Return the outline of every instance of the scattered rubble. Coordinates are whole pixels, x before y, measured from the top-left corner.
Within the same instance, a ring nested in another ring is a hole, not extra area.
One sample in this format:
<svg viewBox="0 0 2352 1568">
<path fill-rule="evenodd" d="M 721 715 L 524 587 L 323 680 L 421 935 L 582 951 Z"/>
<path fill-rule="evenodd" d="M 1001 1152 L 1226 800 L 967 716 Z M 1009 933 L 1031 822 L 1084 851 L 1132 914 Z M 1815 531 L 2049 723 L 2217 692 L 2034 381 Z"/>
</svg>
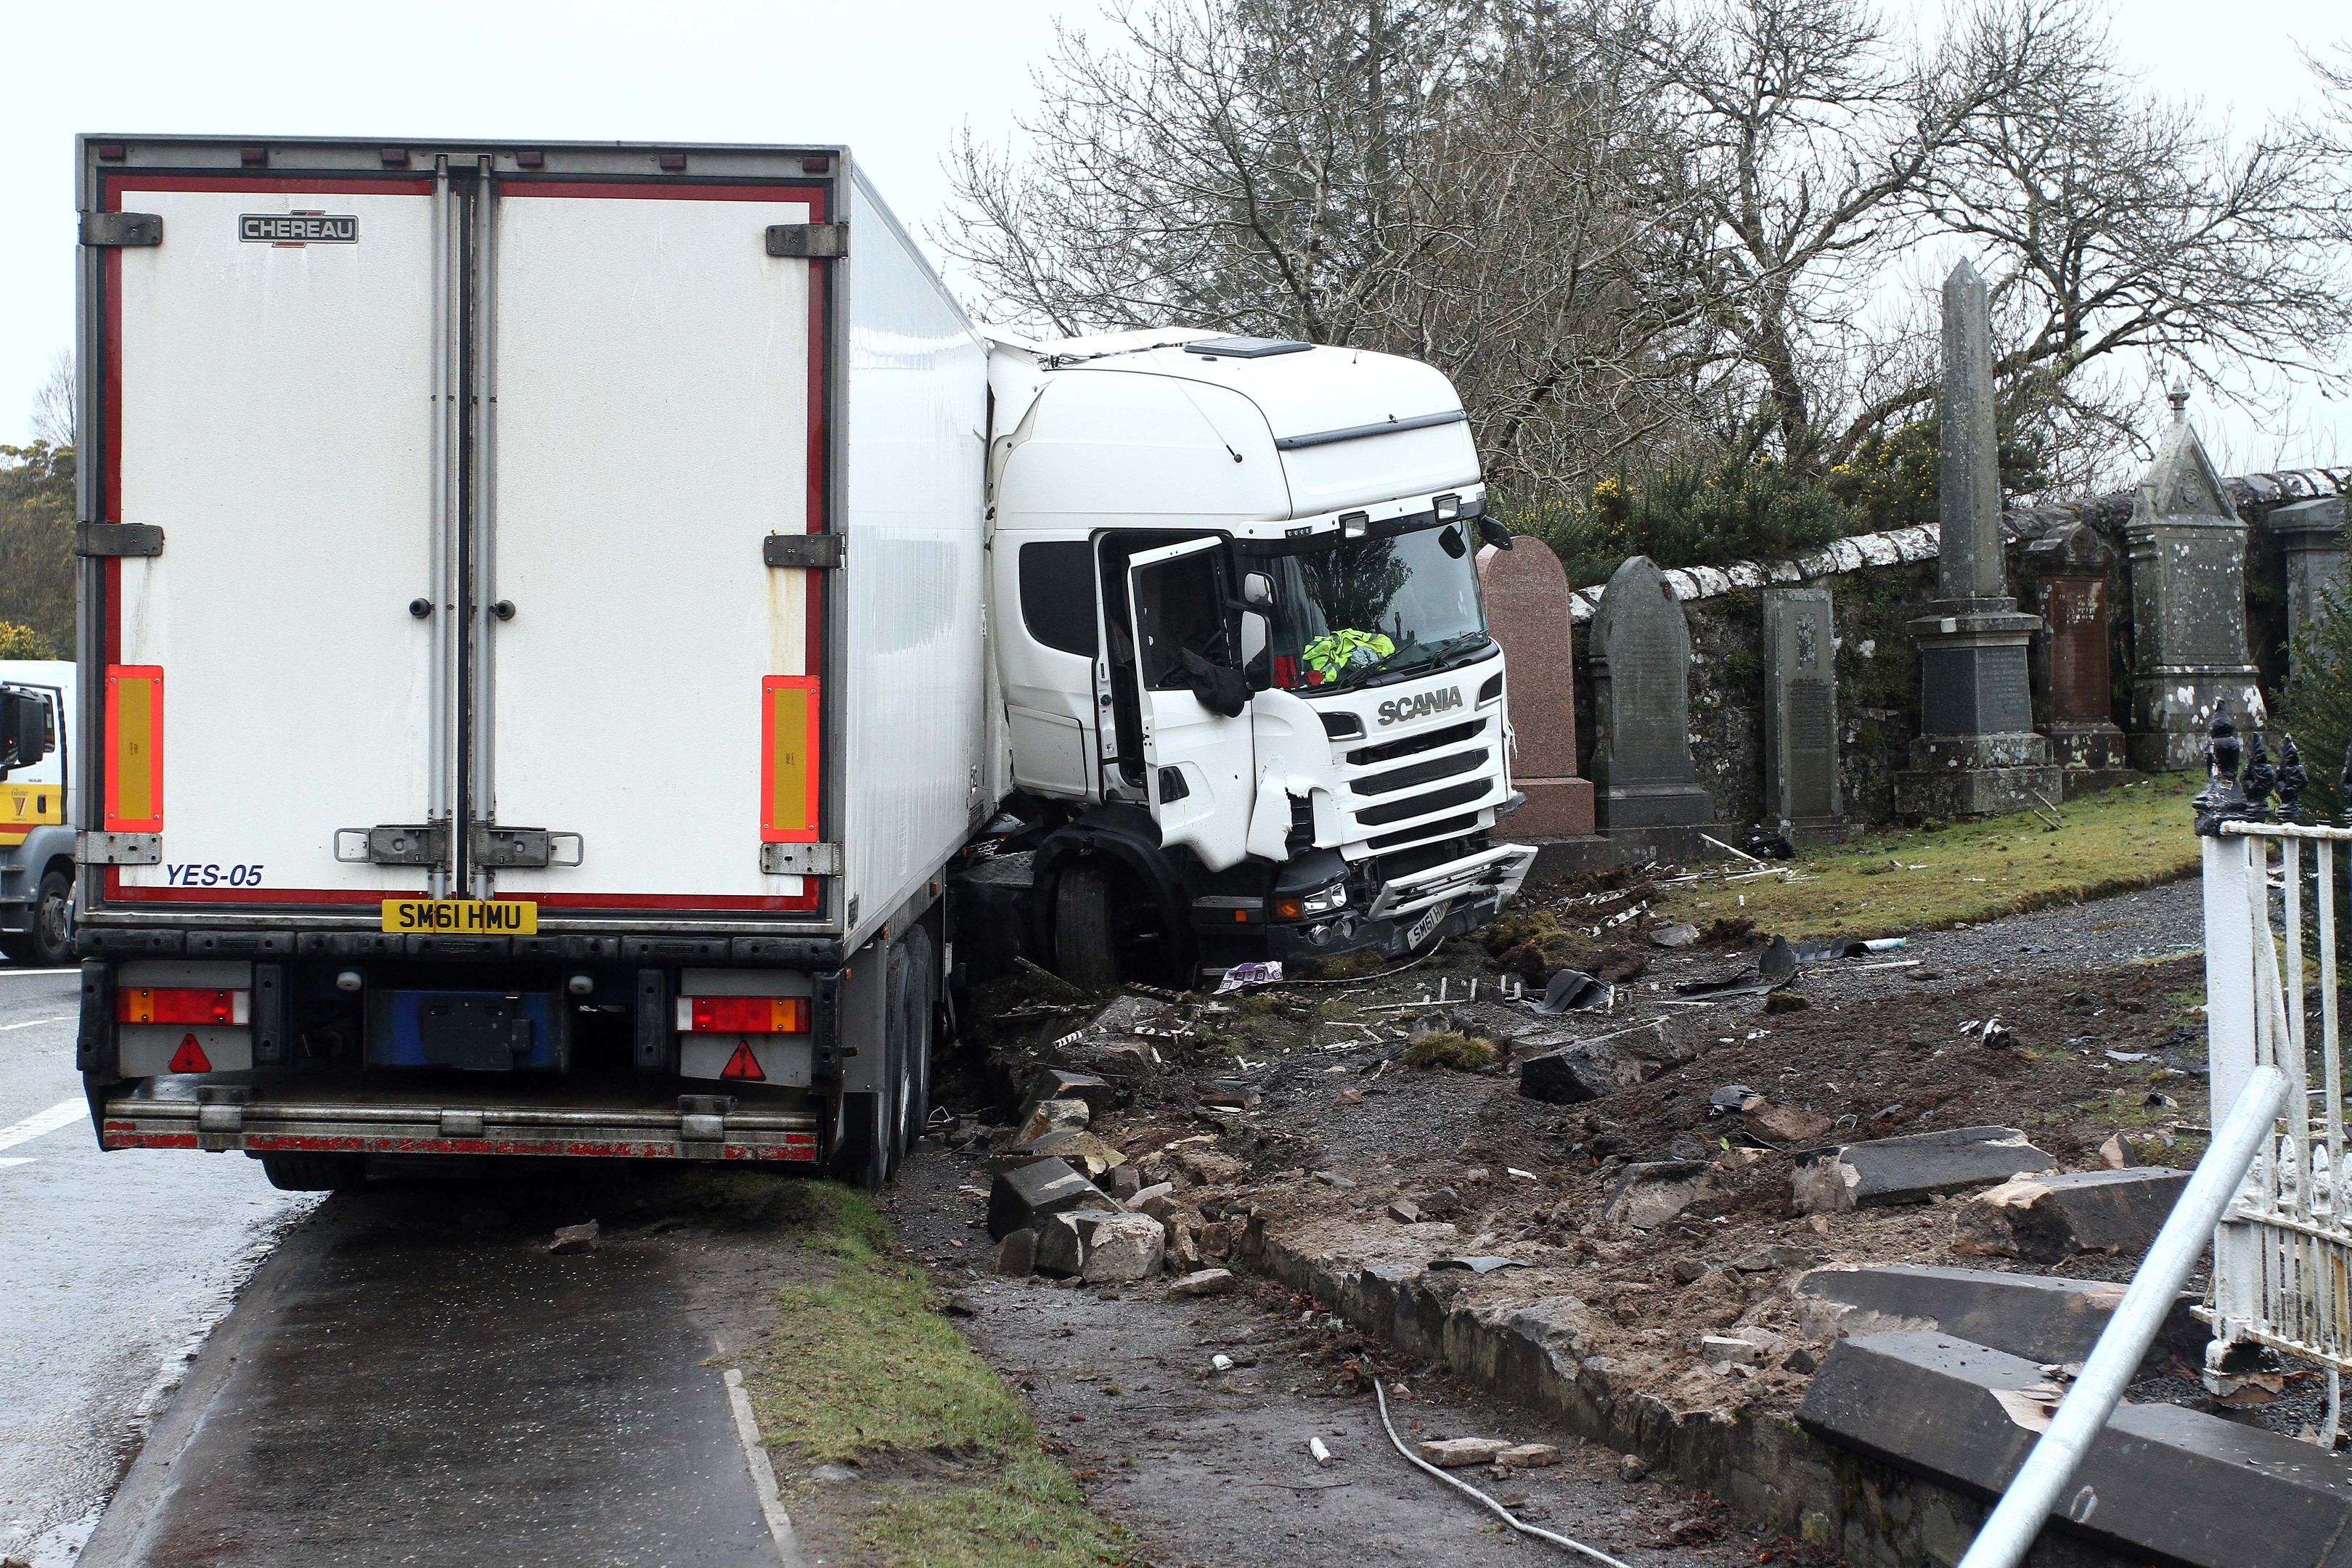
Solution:
<svg viewBox="0 0 2352 1568">
<path fill-rule="evenodd" d="M 1442 1468 L 1460 1468 L 1493 1463 L 1513 1446 L 1503 1440 L 1479 1437 L 1459 1437 L 1423 1442 L 1416 1444 L 1416 1453 L 1429 1463 Z"/>
<path fill-rule="evenodd" d="M 1601 1224 L 1649 1230 L 1674 1218 L 1707 1193 L 1710 1187 L 1709 1166 L 1696 1161 L 1638 1162 L 1625 1167 L 1602 1210 Z"/>
<path fill-rule="evenodd" d="M 1170 1285 L 1168 1294 L 1172 1297 L 1186 1298 L 1222 1295 L 1233 1290 L 1236 1283 L 1235 1276 L 1223 1267 L 1198 1270 L 1181 1277 Z"/>
<path fill-rule="evenodd" d="M 1060 1159 L 1044 1158 L 996 1174 L 987 1210 L 987 1230 L 991 1237 L 1000 1240 L 1016 1230 L 1035 1230 L 1046 1217 L 1072 1209 L 1111 1206 L 1113 1201 L 1091 1182 Z"/>
<path fill-rule="evenodd" d="M 592 1218 L 585 1223 L 556 1228 L 547 1250 L 551 1253 L 560 1255 L 574 1254 L 588 1251 L 600 1237 L 600 1223 Z"/>
</svg>

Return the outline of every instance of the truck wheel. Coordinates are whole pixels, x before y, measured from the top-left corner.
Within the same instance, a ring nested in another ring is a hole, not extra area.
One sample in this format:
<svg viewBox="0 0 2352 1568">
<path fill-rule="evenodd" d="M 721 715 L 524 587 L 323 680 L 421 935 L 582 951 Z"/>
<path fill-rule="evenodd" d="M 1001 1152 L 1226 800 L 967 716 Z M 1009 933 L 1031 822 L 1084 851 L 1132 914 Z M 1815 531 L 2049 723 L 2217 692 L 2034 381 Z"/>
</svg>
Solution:
<svg viewBox="0 0 2352 1568">
<path fill-rule="evenodd" d="M 1067 867 L 1057 880 L 1055 898 L 1054 952 L 1055 971 L 1065 979 L 1087 990 L 1108 991 L 1116 988 L 1121 978 L 1113 924 L 1112 890 L 1109 875 L 1100 864 L 1083 860 Z"/>
<path fill-rule="evenodd" d="M 66 872 L 52 868 L 42 877 L 32 910 L 33 920 L 26 958 L 31 965 L 55 967 L 68 963 L 71 958 L 71 879 Z"/>
<path fill-rule="evenodd" d="M 286 1191 L 336 1191 L 361 1185 L 364 1178 L 363 1156 L 353 1154 L 299 1152 L 266 1153 L 260 1156 L 265 1173 L 273 1187 Z"/>
</svg>

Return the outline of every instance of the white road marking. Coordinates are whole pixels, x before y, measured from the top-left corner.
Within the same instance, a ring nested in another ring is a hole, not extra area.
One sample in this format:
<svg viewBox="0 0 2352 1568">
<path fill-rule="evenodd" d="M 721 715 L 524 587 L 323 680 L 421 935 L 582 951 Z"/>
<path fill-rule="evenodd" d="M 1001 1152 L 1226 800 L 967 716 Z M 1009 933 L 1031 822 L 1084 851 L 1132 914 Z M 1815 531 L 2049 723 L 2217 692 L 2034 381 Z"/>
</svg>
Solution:
<svg viewBox="0 0 2352 1568">
<path fill-rule="evenodd" d="M 0 1032 L 5 1032 L 69 1020 L 77 1016 L 68 1015 L 25 1021 L 0 1026 Z"/>
<path fill-rule="evenodd" d="M 65 968 L 37 969 L 19 969 L 11 967 L 0 969 L 0 978 L 14 976 L 63 975 L 79 973 L 78 969 Z"/>
<path fill-rule="evenodd" d="M 89 1106 L 84 1099 L 77 1098 L 60 1103 L 0 1130 L 0 1151 L 47 1135 L 89 1116 Z"/>
<path fill-rule="evenodd" d="M 756 1419 L 740 1369 L 730 1369 L 723 1374 L 734 1423 L 771 1535 L 783 1568 L 804 1568 L 793 1523 L 782 1503 L 772 1466 L 760 1437 Z"/>
<path fill-rule="evenodd" d="M 32 1157 L 0 1157 L 0 1168 L 26 1164 L 36 1163 Z"/>
</svg>

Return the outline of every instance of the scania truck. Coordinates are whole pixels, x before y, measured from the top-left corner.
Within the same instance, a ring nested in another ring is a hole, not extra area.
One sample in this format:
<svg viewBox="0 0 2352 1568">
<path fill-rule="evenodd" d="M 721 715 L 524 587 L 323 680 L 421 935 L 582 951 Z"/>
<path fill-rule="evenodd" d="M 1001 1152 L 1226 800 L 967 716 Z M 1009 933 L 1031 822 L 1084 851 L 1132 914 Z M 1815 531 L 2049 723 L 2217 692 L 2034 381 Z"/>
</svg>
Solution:
<svg viewBox="0 0 2352 1568">
<path fill-rule="evenodd" d="M 958 976 L 1020 953 L 1091 986 L 1143 977 L 1178 984 L 1234 961 L 1420 950 L 1492 916 L 1534 854 L 1494 837 L 1512 795 L 1504 664 L 1482 615 L 1476 554 L 1509 542 L 1490 519 L 1465 412 L 1445 377 L 1412 361 L 1348 349 L 1178 329 L 1042 342 L 973 326 L 842 148 L 86 136 L 79 139 L 80 598 L 74 945 L 81 964 L 80 1064 L 102 1146 L 244 1151 L 281 1187 L 335 1187 L 419 1158 L 584 1155 L 778 1162 L 880 1184 L 925 1124 L 930 1055 Z"/>
</svg>

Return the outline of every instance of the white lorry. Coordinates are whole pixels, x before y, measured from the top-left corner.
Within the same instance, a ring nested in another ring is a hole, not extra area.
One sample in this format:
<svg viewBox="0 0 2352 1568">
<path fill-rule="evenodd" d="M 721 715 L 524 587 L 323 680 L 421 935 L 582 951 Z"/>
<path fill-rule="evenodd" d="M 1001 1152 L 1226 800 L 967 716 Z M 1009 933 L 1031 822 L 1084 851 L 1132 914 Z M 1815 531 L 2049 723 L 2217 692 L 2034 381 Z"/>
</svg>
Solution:
<svg viewBox="0 0 2352 1568">
<path fill-rule="evenodd" d="M 102 1145 L 246 1151 L 282 1186 L 343 1185 L 385 1157 L 595 1154 L 796 1162 L 879 1183 L 921 1128 L 944 992 L 971 963 L 1031 953 L 1090 984 L 1260 957 L 1418 948 L 1489 918 L 1534 853 L 1490 837 L 1510 794 L 1502 655 L 1486 635 L 1474 558 L 1492 525 L 1459 399 L 1434 371 L 1376 353 L 1175 331 L 1038 345 L 976 330 L 841 149 L 92 137 L 80 138 L 81 586 L 77 949 L 83 962 L 80 1060 Z"/>
<path fill-rule="evenodd" d="M 37 968 L 56 967 L 69 963 L 75 815 L 66 796 L 73 735 L 76 668 L 70 661 L 0 659 L 0 956 Z"/>
</svg>

